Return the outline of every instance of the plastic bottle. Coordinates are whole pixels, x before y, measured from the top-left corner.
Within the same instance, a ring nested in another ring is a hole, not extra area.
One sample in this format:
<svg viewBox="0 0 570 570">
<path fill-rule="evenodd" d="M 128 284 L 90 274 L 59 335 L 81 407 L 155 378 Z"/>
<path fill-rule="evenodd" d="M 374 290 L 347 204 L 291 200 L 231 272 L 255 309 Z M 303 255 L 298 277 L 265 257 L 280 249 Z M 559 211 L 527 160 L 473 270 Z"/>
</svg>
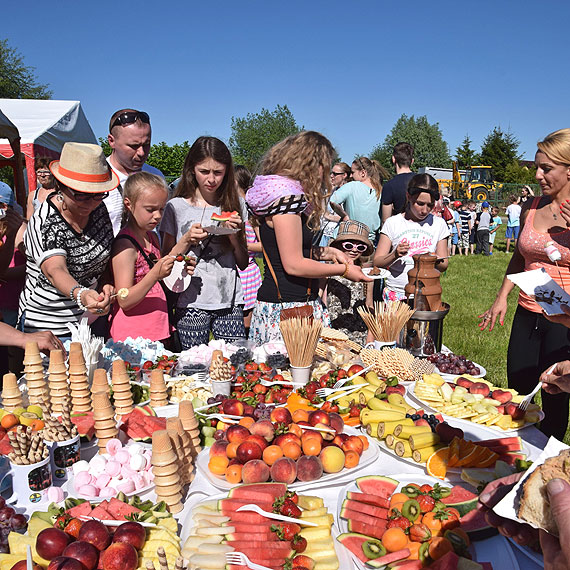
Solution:
<svg viewBox="0 0 570 570">
<path fill-rule="evenodd" d="M 561 254 L 559 250 L 555 246 L 553 241 L 548 241 L 545 245 L 544 249 L 550 261 L 555 262 L 560 261 L 561 259 Z"/>
</svg>

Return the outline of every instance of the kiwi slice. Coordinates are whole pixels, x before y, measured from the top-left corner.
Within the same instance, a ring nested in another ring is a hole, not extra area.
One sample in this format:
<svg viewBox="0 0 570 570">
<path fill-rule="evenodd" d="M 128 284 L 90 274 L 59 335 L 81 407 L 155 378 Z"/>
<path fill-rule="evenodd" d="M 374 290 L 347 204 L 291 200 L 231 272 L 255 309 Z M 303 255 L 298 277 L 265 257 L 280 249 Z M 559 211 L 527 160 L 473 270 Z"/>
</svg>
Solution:
<svg viewBox="0 0 570 570">
<path fill-rule="evenodd" d="M 411 498 L 413 498 L 417 497 L 420 493 L 420 489 L 417 487 L 413 485 L 407 485 L 402 488 L 400 492 L 404 493 L 406 495 Z"/>
<path fill-rule="evenodd" d="M 414 499 L 410 499 L 404 503 L 401 510 L 403 516 L 413 523 L 420 517 L 421 513 L 421 508 L 419 503 Z"/>
<path fill-rule="evenodd" d="M 424 564 L 430 561 L 429 552 L 430 541 L 429 541 L 422 543 L 419 549 L 418 556 L 419 554 L 419 560 Z"/>
<path fill-rule="evenodd" d="M 386 555 L 386 549 L 383 545 L 379 540 L 370 539 L 362 544 L 363 554 L 369 559 L 373 559 L 381 557 Z"/>
</svg>

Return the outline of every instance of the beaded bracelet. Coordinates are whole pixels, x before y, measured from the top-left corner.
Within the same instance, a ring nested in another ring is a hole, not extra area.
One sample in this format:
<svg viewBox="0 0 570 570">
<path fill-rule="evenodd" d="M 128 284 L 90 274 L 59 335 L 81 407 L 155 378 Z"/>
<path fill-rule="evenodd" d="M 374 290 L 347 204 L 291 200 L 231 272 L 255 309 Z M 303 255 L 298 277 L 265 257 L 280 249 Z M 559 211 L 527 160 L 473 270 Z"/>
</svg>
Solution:
<svg viewBox="0 0 570 570">
<path fill-rule="evenodd" d="M 83 286 L 78 284 L 71 288 L 69 295 L 70 299 L 74 301 L 76 300 L 74 294 L 75 290 L 78 289 L 83 288 L 81 287 Z"/>
<path fill-rule="evenodd" d="M 349 270 L 349 265 L 346 261 L 345 263 L 345 270 L 341 277 L 346 278 L 348 274 Z"/>
<path fill-rule="evenodd" d="M 89 288 L 85 287 L 81 287 L 77 295 L 76 299 L 75 299 L 79 308 L 84 311 L 88 308 L 83 304 L 81 300 L 81 296 L 84 291 L 89 291 Z"/>
</svg>

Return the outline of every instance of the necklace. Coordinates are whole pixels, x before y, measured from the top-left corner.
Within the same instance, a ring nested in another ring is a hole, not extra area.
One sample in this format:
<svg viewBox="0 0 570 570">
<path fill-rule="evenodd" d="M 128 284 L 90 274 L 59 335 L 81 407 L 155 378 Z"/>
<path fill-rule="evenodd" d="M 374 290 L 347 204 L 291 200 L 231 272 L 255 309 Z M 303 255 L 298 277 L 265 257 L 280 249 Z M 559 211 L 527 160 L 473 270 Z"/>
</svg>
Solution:
<svg viewBox="0 0 570 570">
<path fill-rule="evenodd" d="M 552 207 L 552 203 L 549 204 L 549 205 L 552 215 L 554 219 L 554 220 L 558 220 L 558 217 L 555 211 Z"/>
</svg>

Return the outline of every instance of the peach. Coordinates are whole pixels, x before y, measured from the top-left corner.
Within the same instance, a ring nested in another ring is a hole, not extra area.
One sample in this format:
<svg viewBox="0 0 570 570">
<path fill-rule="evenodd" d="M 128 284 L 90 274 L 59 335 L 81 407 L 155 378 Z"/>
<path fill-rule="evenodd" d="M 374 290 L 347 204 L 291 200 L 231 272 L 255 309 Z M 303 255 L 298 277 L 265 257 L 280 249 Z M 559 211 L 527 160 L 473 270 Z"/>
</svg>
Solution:
<svg viewBox="0 0 570 570">
<path fill-rule="evenodd" d="M 353 450 L 353 451 L 357 452 L 359 456 L 363 453 L 364 449 L 364 445 L 362 441 L 359 437 L 355 435 L 350 435 L 344 443 L 342 447 L 343 451 Z"/>
<path fill-rule="evenodd" d="M 273 443 L 281 447 L 285 444 L 290 442 L 295 443 L 301 447 L 301 441 L 299 437 L 292 433 L 284 433 L 286 434 L 281 434 L 276 437 Z"/>
<path fill-rule="evenodd" d="M 292 421 L 292 417 L 290 411 L 285 407 L 281 407 L 279 408 L 275 408 L 271 411 L 270 418 L 271 421 L 277 423 L 282 423 L 286 425 L 290 424 Z"/>
<path fill-rule="evenodd" d="M 331 428 L 335 430 L 337 434 L 343 433 L 344 427 L 344 421 L 338 413 L 334 412 L 329 412 L 329 424 Z"/>
<path fill-rule="evenodd" d="M 228 444 L 228 441 L 224 439 L 218 440 L 214 442 L 210 448 L 209 457 L 220 456 L 225 457 L 227 456 L 226 452 L 226 448 Z"/>
<path fill-rule="evenodd" d="M 490 390 L 487 384 L 480 382 L 474 382 L 469 388 L 469 392 L 472 394 L 481 394 L 485 397 L 488 397 Z"/>
<path fill-rule="evenodd" d="M 243 426 L 238 424 L 229 426 L 225 433 L 227 438 L 228 442 L 233 443 L 240 443 L 246 440 L 250 434 L 250 430 Z"/>
<path fill-rule="evenodd" d="M 270 477 L 270 468 L 261 460 L 255 459 L 247 462 L 242 469 L 242 480 L 244 484 L 259 483 L 267 482 Z"/>
<path fill-rule="evenodd" d="M 294 482 L 297 476 L 297 465 L 293 459 L 286 457 L 281 457 L 274 462 L 270 470 L 271 479 L 276 482 L 290 484 Z"/>
<path fill-rule="evenodd" d="M 461 386 L 467 389 L 468 389 L 472 386 L 473 382 L 470 380 L 461 376 L 457 378 L 455 383 L 457 386 Z"/>
<path fill-rule="evenodd" d="M 336 435 L 332 441 L 332 445 L 333 444 L 341 448 L 343 448 L 344 442 L 350 437 L 349 435 L 344 433 L 341 433 Z"/>
<path fill-rule="evenodd" d="M 240 401 L 234 398 L 230 398 L 223 401 L 222 405 L 223 413 L 232 415 L 243 416 L 244 414 L 244 404 Z"/>
<path fill-rule="evenodd" d="M 330 422 L 329 414 L 327 412 L 320 410 L 316 410 L 311 412 L 309 416 L 309 423 L 311 426 L 315 426 L 320 423 L 329 426 Z"/>
<path fill-rule="evenodd" d="M 512 396 L 511 392 L 499 389 L 497 389 L 492 392 L 492 398 L 502 403 L 502 404 L 506 404 L 512 400 Z"/>
<path fill-rule="evenodd" d="M 240 443 L 236 451 L 236 458 L 243 464 L 251 460 L 259 460 L 262 458 L 263 450 L 257 443 L 250 441 Z"/>
<path fill-rule="evenodd" d="M 329 445 L 322 450 L 320 456 L 319 456 L 325 473 L 338 473 L 343 469 L 345 462 L 345 455 L 343 450 L 333 445 Z"/>
<path fill-rule="evenodd" d="M 297 478 L 302 482 L 317 480 L 323 475 L 323 467 L 320 458 L 316 456 L 311 456 L 303 455 L 297 461 Z"/>
<path fill-rule="evenodd" d="M 272 422 L 267 419 L 263 419 L 257 421 L 251 426 L 249 431 L 253 435 L 257 435 L 265 438 L 267 442 L 271 442 L 274 439 L 275 429 Z"/>
<path fill-rule="evenodd" d="M 246 442 L 251 442 L 255 443 L 260 447 L 262 451 L 268 446 L 268 444 L 267 440 L 263 437 L 259 435 L 254 435 L 252 434 L 247 437 Z"/>
</svg>

